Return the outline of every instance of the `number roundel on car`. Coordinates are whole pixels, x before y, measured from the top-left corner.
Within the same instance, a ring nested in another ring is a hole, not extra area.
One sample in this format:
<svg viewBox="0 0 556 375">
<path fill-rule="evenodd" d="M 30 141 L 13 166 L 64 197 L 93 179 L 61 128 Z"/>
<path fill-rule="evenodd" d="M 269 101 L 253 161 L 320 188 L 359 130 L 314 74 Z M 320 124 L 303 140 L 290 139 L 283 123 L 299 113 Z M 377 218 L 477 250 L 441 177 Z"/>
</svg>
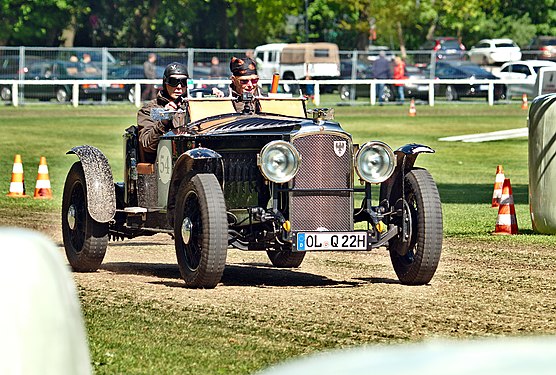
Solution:
<svg viewBox="0 0 556 375">
<path fill-rule="evenodd" d="M 170 150 L 168 145 L 161 143 L 158 151 L 157 162 L 158 173 L 160 181 L 164 184 L 168 183 L 170 180 L 172 172 L 172 159 Z"/>
</svg>

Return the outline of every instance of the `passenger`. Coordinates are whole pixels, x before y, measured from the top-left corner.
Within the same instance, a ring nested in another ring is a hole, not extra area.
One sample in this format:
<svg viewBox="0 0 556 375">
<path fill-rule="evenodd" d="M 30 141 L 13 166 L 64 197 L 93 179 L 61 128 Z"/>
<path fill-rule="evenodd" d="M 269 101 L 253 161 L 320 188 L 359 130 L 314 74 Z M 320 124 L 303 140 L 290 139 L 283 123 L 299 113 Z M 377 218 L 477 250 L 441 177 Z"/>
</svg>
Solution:
<svg viewBox="0 0 556 375">
<path fill-rule="evenodd" d="M 231 95 L 234 99 L 234 106 L 237 112 L 243 112 L 244 108 L 243 95 L 245 93 L 250 93 L 255 97 L 263 95 L 258 85 L 259 77 L 257 71 L 256 63 L 252 58 L 246 57 L 242 59 L 233 56 L 230 62 L 230 69 L 232 74 L 231 78 L 232 82 L 230 88 Z"/>
<path fill-rule="evenodd" d="M 188 73 L 185 65 L 175 62 L 168 65 L 164 71 L 163 80 L 163 89 L 158 93 L 156 98 L 146 103 L 139 109 L 137 117 L 140 157 L 141 162 L 154 163 L 156 159 L 156 154 L 160 136 L 172 129 L 186 124 L 186 118 L 185 113 L 175 114 L 172 120 L 162 120 L 156 121 L 151 118 L 151 110 L 154 108 L 163 108 L 167 110 L 176 110 L 181 103 L 182 98 L 187 94 L 187 87 Z"/>
</svg>

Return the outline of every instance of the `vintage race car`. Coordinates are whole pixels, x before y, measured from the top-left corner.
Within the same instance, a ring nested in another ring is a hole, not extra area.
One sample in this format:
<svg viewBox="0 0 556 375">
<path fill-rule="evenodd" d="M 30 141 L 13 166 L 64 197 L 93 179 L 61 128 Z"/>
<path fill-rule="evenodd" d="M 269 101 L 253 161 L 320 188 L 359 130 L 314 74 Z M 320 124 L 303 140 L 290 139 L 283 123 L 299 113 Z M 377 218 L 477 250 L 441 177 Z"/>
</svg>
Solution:
<svg viewBox="0 0 556 375">
<path fill-rule="evenodd" d="M 277 267 L 299 267 L 309 251 L 366 251 L 383 246 L 388 247 L 394 269 L 401 283 L 411 285 L 428 284 L 436 271 L 441 254 L 443 233 L 441 204 L 436 184 L 428 171 L 414 166 L 419 153 L 433 153 L 432 148 L 417 144 L 407 144 L 394 151 L 382 141 L 372 141 L 359 145 L 353 143 L 352 136 L 333 120 L 328 109 L 307 110 L 303 98 L 280 98 L 272 97 L 247 98 L 244 113 L 236 113 L 231 98 L 188 98 L 183 106 L 188 120 L 186 127 L 173 129 L 162 137 L 158 146 L 156 164 L 142 162 L 135 125 L 127 129 L 124 134 L 125 180 L 115 184 L 107 159 L 98 148 L 87 145 L 75 147 L 67 152 L 79 156 L 68 173 L 63 193 L 62 218 L 63 241 L 68 260 L 74 271 L 87 272 L 98 270 L 102 262 L 110 239 L 122 239 L 167 232 L 174 238 L 177 260 L 182 277 L 188 287 L 213 288 L 220 282 L 225 267 L 228 248 L 266 251 L 272 264 Z M 171 112 L 161 110 L 152 112 L 155 118 L 170 118 Z M 380 189 L 371 187 L 380 183 Z"/>
</svg>

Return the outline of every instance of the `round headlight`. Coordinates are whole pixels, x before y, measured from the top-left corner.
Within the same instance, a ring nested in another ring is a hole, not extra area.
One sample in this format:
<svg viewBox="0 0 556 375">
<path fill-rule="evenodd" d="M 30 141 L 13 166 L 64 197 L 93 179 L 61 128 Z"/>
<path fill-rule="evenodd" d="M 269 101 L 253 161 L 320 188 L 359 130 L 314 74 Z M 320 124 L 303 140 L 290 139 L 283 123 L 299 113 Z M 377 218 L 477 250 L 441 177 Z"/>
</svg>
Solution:
<svg viewBox="0 0 556 375">
<path fill-rule="evenodd" d="M 258 158 L 258 165 L 264 177 L 273 182 L 278 183 L 284 183 L 289 181 L 297 174 L 301 160 L 301 156 L 292 144 L 284 141 L 273 141 L 263 147 Z"/>
<path fill-rule="evenodd" d="M 382 142 L 375 141 L 365 143 L 358 151 L 356 157 L 356 170 L 359 176 L 364 180 L 370 183 L 380 183 L 388 179 L 393 173 L 395 166 L 395 159 L 394 154 L 390 147 Z"/>
</svg>

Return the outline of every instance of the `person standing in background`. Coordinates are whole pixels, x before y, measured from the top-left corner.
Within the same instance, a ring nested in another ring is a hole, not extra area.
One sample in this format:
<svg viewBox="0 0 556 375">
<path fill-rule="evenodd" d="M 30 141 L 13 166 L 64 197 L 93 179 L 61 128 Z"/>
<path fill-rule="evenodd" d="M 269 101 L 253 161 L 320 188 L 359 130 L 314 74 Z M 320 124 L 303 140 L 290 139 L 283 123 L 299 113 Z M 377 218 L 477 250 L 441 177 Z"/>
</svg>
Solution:
<svg viewBox="0 0 556 375">
<path fill-rule="evenodd" d="M 390 62 L 386 59 L 384 51 L 380 51 L 378 59 L 375 60 L 372 67 L 373 69 L 373 79 L 388 79 L 391 77 L 390 72 Z M 383 105 L 384 100 L 383 96 L 384 90 L 384 83 L 379 83 L 376 85 L 377 89 L 377 93 L 379 105 Z"/>
<path fill-rule="evenodd" d="M 399 55 L 394 58 L 394 62 L 393 79 L 400 80 L 407 79 L 407 76 L 405 74 L 406 68 L 406 64 Z M 394 83 L 397 91 L 397 98 L 400 105 L 404 103 L 404 83 Z"/>
<path fill-rule="evenodd" d="M 156 58 L 156 54 L 150 52 L 147 59 L 143 64 L 144 74 L 145 79 L 156 79 L 156 64 L 155 66 Z M 154 85 L 150 84 L 146 84 L 141 97 L 143 101 L 151 100 L 151 99 L 155 98 L 157 93 Z"/>
</svg>

